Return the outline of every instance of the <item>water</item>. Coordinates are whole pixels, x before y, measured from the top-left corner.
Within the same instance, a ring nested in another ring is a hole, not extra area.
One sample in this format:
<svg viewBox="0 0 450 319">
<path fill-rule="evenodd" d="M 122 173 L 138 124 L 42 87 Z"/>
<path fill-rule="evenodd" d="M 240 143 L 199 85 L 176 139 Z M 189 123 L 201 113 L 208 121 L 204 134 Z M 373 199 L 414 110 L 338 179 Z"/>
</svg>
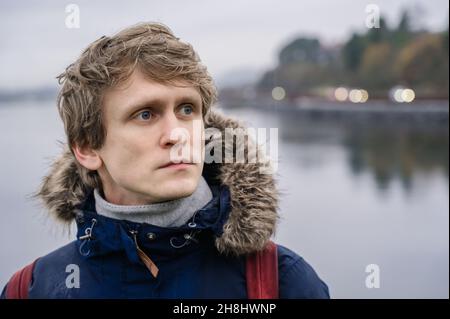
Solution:
<svg viewBox="0 0 450 319">
<path fill-rule="evenodd" d="M 232 109 L 225 111 L 255 127 L 278 127 L 280 140 L 277 178 L 282 194 L 280 212 L 282 217 L 275 240 L 298 253 L 310 263 L 329 286 L 334 298 L 449 298 L 449 236 L 448 127 L 430 125 L 414 126 L 360 126 L 305 119 L 279 113 Z M 14 271 L 38 257 L 72 240 L 73 235 L 67 235 L 48 218 L 38 203 L 29 197 L 37 188 L 50 162 L 61 150 L 56 140 L 64 140 L 63 130 L 54 105 L 49 102 L 30 102 L 0 105 L 0 146 L 2 153 L 0 172 L 1 228 L 0 235 L 0 285 L 4 285 Z M 365 270 L 368 264 L 377 264 L 380 269 L 380 288 L 367 289 L 365 282 L 367 274 Z"/>
</svg>

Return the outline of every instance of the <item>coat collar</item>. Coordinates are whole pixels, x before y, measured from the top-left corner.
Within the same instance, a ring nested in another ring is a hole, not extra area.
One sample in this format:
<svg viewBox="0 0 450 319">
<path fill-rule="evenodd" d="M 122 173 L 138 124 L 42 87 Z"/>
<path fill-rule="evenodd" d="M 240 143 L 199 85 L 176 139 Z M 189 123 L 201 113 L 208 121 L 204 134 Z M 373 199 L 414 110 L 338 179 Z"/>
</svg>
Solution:
<svg viewBox="0 0 450 319">
<path fill-rule="evenodd" d="M 267 167 L 268 162 L 260 159 L 262 154 L 258 153 L 258 163 L 225 163 L 224 159 L 219 163 L 205 164 L 203 174 L 209 185 L 227 186 L 230 196 L 230 210 L 220 232 L 215 240 L 215 245 L 219 252 L 226 254 L 240 255 L 249 253 L 263 249 L 275 231 L 278 215 L 278 193 L 273 175 L 261 172 L 262 166 Z M 65 147 L 62 155 L 53 163 L 49 174 L 45 177 L 37 194 L 40 198 L 51 215 L 64 222 L 72 222 L 77 216 L 76 212 L 92 191 L 87 174 L 81 170 L 69 148 Z M 211 147 L 217 147 L 224 149 L 231 147 L 236 147 L 237 139 L 231 145 L 225 145 L 226 128 L 241 129 L 245 128 L 241 123 L 216 111 L 209 111 L 205 118 L 205 128 L 215 128 L 222 134 L 214 135 L 207 142 L 207 150 Z M 247 152 L 248 148 L 246 143 L 243 149 Z M 250 137 L 248 143 L 253 143 Z"/>
<path fill-rule="evenodd" d="M 95 210 L 95 199 L 91 193 L 76 211 L 77 235 L 77 243 L 80 254 L 87 258 L 104 255 L 115 252 L 125 251 L 130 261 L 140 263 L 139 258 L 136 252 L 136 244 L 138 243 L 140 248 L 151 252 L 152 259 L 156 256 L 156 260 L 167 259 L 181 254 L 185 254 L 197 249 L 202 249 L 214 244 L 214 239 L 220 237 L 223 232 L 223 227 L 229 217 L 230 210 L 230 198 L 228 186 L 211 185 L 213 196 L 212 200 L 195 213 L 188 222 L 179 227 L 161 227 L 149 224 L 115 219 L 100 215 Z M 135 235 L 137 243 L 133 240 Z"/>
</svg>

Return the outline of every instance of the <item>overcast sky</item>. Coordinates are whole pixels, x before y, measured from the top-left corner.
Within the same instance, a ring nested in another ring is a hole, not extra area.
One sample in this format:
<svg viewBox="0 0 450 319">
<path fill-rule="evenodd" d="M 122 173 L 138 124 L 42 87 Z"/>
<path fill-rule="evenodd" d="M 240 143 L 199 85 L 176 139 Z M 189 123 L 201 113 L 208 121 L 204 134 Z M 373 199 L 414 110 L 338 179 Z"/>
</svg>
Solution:
<svg viewBox="0 0 450 319">
<path fill-rule="evenodd" d="M 331 44 L 345 41 L 353 30 L 364 31 L 366 17 L 365 8 L 368 3 L 378 4 L 382 14 L 392 23 L 397 21 L 402 8 L 418 3 L 425 11 L 419 18 L 422 24 L 433 30 L 442 30 L 448 23 L 448 0 L 415 1 L 397 0 L 360 1 L 354 0 L 319 0 L 307 1 L 289 0 L 205 1 L 201 0 L 141 1 L 66 1 L 11 1 L 0 2 L 0 89 L 13 89 L 52 85 L 56 84 L 55 76 L 71 63 L 90 42 L 103 35 L 111 35 L 126 26 L 143 21 L 156 21 L 165 23 L 174 31 L 177 36 L 192 44 L 214 77 L 220 79 L 237 70 L 264 70 L 274 65 L 279 48 L 297 35 L 318 36 L 324 43 Z M 80 10 L 80 29 L 68 29 L 65 24 L 66 17 L 65 6 L 71 3 L 77 4 Z"/>
</svg>

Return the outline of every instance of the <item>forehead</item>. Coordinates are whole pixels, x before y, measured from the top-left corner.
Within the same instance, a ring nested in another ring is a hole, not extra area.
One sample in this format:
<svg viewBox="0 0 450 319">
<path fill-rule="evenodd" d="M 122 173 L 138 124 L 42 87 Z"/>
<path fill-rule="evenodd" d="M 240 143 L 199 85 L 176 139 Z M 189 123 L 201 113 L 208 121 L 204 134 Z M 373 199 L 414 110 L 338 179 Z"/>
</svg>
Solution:
<svg viewBox="0 0 450 319">
<path fill-rule="evenodd" d="M 129 108 L 137 105 L 141 105 L 152 102 L 167 105 L 173 105 L 185 99 L 189 100 L 193 103 L 201 103 L 201 96 L 198 90 L 191 84 L 186 81 L 181 79 L 168 83 L 162 83 L 151 79 L 140 71 L 137 68 L 126 81 L 115 87 L 107 89 L 104 93 L 103 98 L 103 108 L 114 111 L 125 111 Z"/>
</svg>

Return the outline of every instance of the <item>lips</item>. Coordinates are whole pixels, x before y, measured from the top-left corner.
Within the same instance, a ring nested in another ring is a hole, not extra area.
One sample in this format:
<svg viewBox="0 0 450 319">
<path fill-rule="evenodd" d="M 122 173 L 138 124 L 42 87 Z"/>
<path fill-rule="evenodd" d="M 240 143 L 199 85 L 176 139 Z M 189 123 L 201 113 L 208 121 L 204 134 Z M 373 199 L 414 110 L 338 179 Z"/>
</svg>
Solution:
<svg viewBox="0 0 450 319">
<path fill-rule="evenodd" d="M 170 162 L 166 163 L 159 167 L 160 168 L 164 168 L 172 166 L 183 165 L 194 165 L 191 163 L 181 161 L 177 163 L 173 162 Z"/>
</svg>

